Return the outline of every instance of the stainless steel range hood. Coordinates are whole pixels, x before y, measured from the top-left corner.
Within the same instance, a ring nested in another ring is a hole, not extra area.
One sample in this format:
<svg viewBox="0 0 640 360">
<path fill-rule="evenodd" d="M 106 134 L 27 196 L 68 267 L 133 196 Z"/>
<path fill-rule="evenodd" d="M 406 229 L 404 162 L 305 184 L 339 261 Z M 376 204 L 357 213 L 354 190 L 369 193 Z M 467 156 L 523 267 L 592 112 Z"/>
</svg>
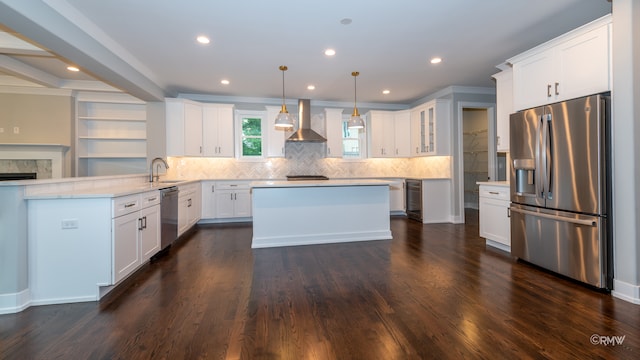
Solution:
<svg viewBox="0 0 640 360">
<path fill-rule="evenodd" d="M 311 129 L 310 99 L 299 99 L 298 104 L 298 116 L 299 126 L 297 131 L 289 137 L 286 141 L 289 142 L 314 142 L 318 143 L 323 142 L 327 142 L 325 138 Z"/>
</svg>

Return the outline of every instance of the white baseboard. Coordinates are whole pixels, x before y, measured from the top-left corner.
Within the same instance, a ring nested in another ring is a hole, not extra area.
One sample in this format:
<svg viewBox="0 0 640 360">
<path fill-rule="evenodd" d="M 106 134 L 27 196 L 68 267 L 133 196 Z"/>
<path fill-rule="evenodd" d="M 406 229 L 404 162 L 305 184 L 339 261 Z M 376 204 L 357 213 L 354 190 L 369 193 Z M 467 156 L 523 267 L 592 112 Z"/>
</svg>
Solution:
<svg viewBox="0 0 640 360">
<path fill-rule="evenodd" d="M 614 289 L 611 293 L 613 297 L 619 298 L 628 302 L 640 305 L 640 285 L 634 285 L 615 279 L 614 280 Z"/>
<path fill-rule="evenodd" d="M 0 314 L 7 314 L 20 312 L 32 305 L 30 301 L 30 292 L 28 288 L 20 292 L 8 294 L 0 294 Z"/>
</svg>

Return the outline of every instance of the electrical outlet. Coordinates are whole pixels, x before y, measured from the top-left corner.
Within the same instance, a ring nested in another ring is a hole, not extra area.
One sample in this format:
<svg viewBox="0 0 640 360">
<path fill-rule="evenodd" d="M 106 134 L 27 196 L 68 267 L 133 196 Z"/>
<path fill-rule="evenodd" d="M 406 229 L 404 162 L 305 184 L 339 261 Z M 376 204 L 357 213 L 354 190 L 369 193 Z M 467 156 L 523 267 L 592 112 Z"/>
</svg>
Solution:
<svg viewBox="0 0 640 360">
<path fill-rule="evenodd" d="M 0 133 L 4 133 L 4 128 L 0 128 Z"/>
<path fill-rule="evenodd" d="M 64 229 L 77 229 L 78 227 L 78 219 L 63 219 L 61 222 L 61 228 Z"/>
<path fill-rule="evenodd" d="M 15 134 L 19 134 L 20 132 L 20 128 L 18 127 L 14 127 L 13 129 L 13 133 Z"/>
</svg>

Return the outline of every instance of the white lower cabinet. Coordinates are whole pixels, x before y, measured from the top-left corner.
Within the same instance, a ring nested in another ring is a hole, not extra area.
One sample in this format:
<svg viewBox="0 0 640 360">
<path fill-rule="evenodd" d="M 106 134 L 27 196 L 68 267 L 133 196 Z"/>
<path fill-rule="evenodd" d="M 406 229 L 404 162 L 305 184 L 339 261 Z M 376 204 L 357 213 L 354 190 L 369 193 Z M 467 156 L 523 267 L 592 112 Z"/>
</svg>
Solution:
<svg viewBox="0 0 640 360">
<path fill-rule="evenodd" d="M 405 205 L 405 192 L 404 179 L 392 179 L 393 183 L 389 186 L 390 202 L 390 211 L 393 215 L 393 213 L 405 213 L 406 210 Z"/>
<path fill-rule="evenodd" d="M 506 251 L 510 251 L 510 220 L 508 215 L 509 203 L 509 187 L 504 186 L 486 185 L 480 184 L 479 189 L 480 193 L 479 200 L 479 228 L 480 236 L 485 238 L 488 245 L 499 248 Z"/>
<path fill-rule="evenodd" d="M 196 182 L 179 186 L 178 209 L 178 237 L 188 230 L 200 220 L 201 216 L 201 184 Z"/>
<path fill-rule="evenodd" d="M 217 182 L 216 181 L 215 194 L 216 218 L 244 218 L 252 216 L 251 190 L 248 181 L 237 181 L 231 182 L 225 181 Z"/>
<path fill-rule="evenodd" d="M 160 214 L 159 195 L 158 190 L 141 194 L 115 198 L 113 200 L 113 211 L 114 215 L 112 219 L 113 267 L 112 279 L 114 284 L 120 282 L 157 252 L 160 250 Z"/>
</svg>

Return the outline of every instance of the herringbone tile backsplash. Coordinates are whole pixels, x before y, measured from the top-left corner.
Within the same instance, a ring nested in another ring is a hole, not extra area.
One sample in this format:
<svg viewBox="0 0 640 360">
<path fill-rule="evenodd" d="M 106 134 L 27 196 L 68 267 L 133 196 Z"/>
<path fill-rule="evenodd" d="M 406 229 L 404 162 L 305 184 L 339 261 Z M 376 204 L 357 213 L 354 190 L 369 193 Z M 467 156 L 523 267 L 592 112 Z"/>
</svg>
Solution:
<svg viewBox="0 0 640 360">
<path fill-rule="evenodd" d="M 285 158 L 271 158 L 259 161 L 242 161 L 232 158 L 198 158 L 172 157 L 168 158 L 170 167 L 167 173 L 168 178 L 190 179 L 283 179 L 288 175 L 324 175 L 330 178 L 404 177 L 423 178 L 449 178 L 451 174 L 451 156 L 407 158 L 374 158 L 359 160 L 347 160 L 339 158 L 324 158 L 326 144 L 318 143 L 287 143 L 285 149 Z"/>
</svg>

